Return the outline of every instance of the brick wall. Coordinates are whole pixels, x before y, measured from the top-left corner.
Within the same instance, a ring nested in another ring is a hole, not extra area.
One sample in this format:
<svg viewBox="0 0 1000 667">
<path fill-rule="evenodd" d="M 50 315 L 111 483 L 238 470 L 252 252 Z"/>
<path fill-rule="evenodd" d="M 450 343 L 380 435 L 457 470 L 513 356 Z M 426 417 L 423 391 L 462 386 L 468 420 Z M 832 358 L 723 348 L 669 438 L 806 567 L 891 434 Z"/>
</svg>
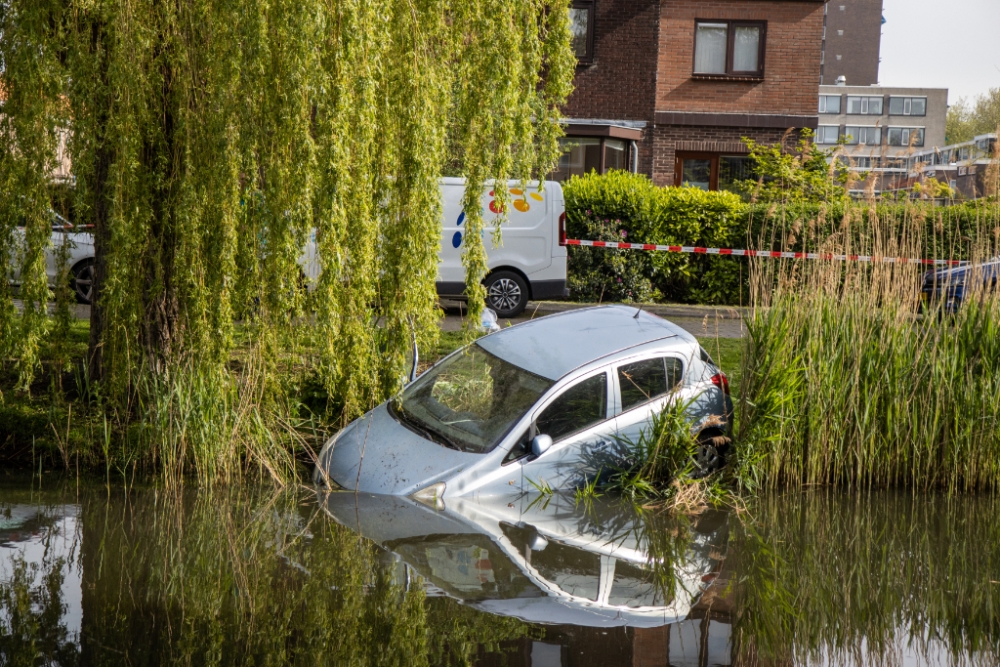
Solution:
<svg viewBox="0 0 1000 667">
<path fill-rule="evenodd" d="M 662 111 L 804 115 L 816 115 L 823 26 L 823 4 L 818 2 L 723 0 L 662 0 L 659 39 L 659 66 L 655 109 Z M 695 19 L 767 21 L 763 82 L 753 82 L 692 80 Z"/>
<path fill-rule="evenodd" d="M 825 44 L 824 84 L 835 84 L 838 77 L 844 74 L 848 85 L 863 86 L 876 85 L 878 81 L 882 10 L 882 0 L 833 0 L 827 7 L 827 28 Z"/>
<path fill-rule="evenodd" d="M 576 68 L 575 88 L 565 108 L 566 117 L 652 121 L 655 107 L 659 0 L 599 0 L 596 5 L 593 64 Z"/>
<path fill-rule="evenodd" d="M 747 154 L 742 138 L 746 137 L 765 144 L 775 144 L 785 139 L 785 146 L 792 147 L 799 139 L 798 132 L 793 132 L 786 137 L 787 130 L 752 128 L 727 128 L 711 126 L 680 126 L 658 125 L 652 131 L 652 179 L 655 184 L 661 186 L 674 185 L 676 151 L 703 152 L 715 152 L 733 155 Z"/>
</svg>

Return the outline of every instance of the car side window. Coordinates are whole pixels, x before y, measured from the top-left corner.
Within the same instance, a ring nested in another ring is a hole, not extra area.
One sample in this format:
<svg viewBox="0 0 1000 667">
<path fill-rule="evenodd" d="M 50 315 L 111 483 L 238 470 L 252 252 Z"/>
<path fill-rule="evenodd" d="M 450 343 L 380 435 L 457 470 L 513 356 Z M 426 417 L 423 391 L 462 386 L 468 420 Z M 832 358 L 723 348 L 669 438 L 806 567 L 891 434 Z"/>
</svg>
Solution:
<svg viewBox="0 0 1000 667">
<path fill-rule="evenodd" d="M 618 375 L 622 408 L 623 412 L 665 395 L 679 384 L 683 371 L 683 366 L 680 360 L 672 357 L 658 357 L 620 366 L 618 370 Z"/>
<path fill-rule="evenodd" d="M 607 419 L 607 373 L 600 373 L 569 388 L 545 408 L 536 420 L 536 434 L 548 434 L 555 442 Z"/>
<path fill-rule="evenodd" d="M 531 451 L 530 443 L 531 439 L 530 435 L 533 429 L 528 428 L 513 446 L 503 460 L 502 465 L 506 465 L 511 462 L 519 460 L 529 455 Z"/>
</svg>

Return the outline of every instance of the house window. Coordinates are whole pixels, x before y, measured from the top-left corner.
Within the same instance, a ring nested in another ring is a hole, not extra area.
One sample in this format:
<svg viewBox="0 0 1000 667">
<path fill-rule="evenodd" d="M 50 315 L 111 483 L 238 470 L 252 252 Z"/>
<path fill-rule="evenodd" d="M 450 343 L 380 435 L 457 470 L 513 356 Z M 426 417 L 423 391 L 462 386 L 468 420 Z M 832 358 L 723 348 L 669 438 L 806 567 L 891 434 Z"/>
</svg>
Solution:
<svg viewBox="0 0 1000 667">
<path fill-rule="evenodd" d="M 816 135 L 816 143 L 826 145 L 836 144 L 839 139 L 839 126 L 835 125 L 822 125 L 817 128 Z"/>
<path fill-rule="evenodd" d="M 571 43 L 579 64 L 588 64 L 593 61 L 594 21 L 594 0 L 575 0 L 569 9 L 570 15 L 570 23 Z"/>
<path fill-rule="evenodd" d="M 890 97 L 889 106 L 889 115 L 926 116 L 927 99 L 922 97 Z"/>
<path fill-rule="evenodd" d="M 846 145 L 881 145 L 881 128 L 877 127 L 867 127 L 849 126 L 845 128 Z"/>
<path fill-rule="evenodd" d="M 888 143 L 891 146 L 907 146 L 920 147 L 924 146 L 925 132 L 925 128 L 911 128 L 891 127 L 887 129 Z"/>
<path fill-rule="evenodd" d="M 841 112 L 841 96 L 837 95 L 821 95 L 819 98 L 819 113 L 840 114 Z"/>
<path fill-rule="evenodd" d="M 877 97 L 847 96 L 847 114 L 874 115 L 882 115 L 883 111 L 883 97 Z"/>
<path fill-rule="evenodd" d="M 853 157 L 854 166 L 860 169 L 876 169 L 880 167 L 880 157 L 876 156 L 863 156 L 859 157 Z"/>
<path fill-rule="evenodd" d="M 569 137 L 560 138 L 562 152 L 557 169 L 551 175 L 552 180 L 563 181 L 573 176 L 582 176 L 590 172 L 603 173 L 613 170 L 631 170 L 631 147 L 629 142 L 625 140 L 605 137 Z"/>
<path fill-rule="evenodd" d="M 766 24 L 761 22 L 714 21 L 696 21 L 694 68 L 694 75 L 708 75 L 758 78 L 763 76 L 764 52 Z"/>
<path fill-rule="evenodd" d="M 751 159 L 747 156 L 729 156 L 716 153 L 694 153 L 678 152 L 676 156 L 675 175 L 675 186 L 695 187 L 704 190 L 721 190 L 740 192 L 740 184 L 744 181 L 754 178 Z"/>
</svg>

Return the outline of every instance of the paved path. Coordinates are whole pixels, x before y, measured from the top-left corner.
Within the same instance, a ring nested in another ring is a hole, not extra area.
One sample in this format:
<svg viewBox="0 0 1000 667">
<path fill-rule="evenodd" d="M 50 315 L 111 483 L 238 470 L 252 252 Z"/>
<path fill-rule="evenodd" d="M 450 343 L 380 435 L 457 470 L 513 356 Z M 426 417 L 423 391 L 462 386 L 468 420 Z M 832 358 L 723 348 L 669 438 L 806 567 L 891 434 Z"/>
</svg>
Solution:
<svg viewBox="0 0 1000 667">
<path fill-rule="evenodd" d="M 693 334 L 699 336 L 718 336 L 722 338 L 739 338 L 743 336 L 742 317 L 746 309 L 727 307 L 695 306 L 671 304 L 643 305 L 643 309 L 666 318 Z M 511 324 L 566 311 L 595 305 L 571 302 L 529 302 L 528 307 L 520 317 L 512 319 Z M 464 310 L 460 302 L 442 301 L 446 315 L 441 322 L 441 330 L 450 331 L 460 330 L 464 321 L 461 315 Z M 72 307 L 74 317 L 78 319 L 90 319 L 90 306 L 75 304 Z M 15 302 L 19 308 L 21 302 Z"/>
<path fill-rule="evenodd" d="M 743 336 L 742 318 L 747 309 L 727 307 L 693 306 L 672 304 L 643 305 L 643 309 L 666 318 L 696 336 L 717 336 L 721 338 L 739 338 Z M 575 309 L 590 307 L 595 304 L 569 302 L 530 302 L 522 315 L 509 321 L 513 324 L 535 318 Z M 460 330 L 464 321 L 461 315 L 464 311 L 460 302 L 442 301 L 446 315 L 441 324 L 442 330 L 449 331 Z"/>
</svg>

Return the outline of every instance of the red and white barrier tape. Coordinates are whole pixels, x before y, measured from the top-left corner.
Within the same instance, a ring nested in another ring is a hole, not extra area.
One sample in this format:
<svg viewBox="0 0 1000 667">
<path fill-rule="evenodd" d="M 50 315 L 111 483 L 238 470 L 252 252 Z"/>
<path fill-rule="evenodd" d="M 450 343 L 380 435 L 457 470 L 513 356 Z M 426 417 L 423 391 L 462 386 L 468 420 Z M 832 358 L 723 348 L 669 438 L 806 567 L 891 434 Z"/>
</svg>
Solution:
<svg viewBox="0 0 1000 667">
<path fill-rule="evenodd" d="M 960 260 L 905 258 L 804 252 L 770 251 L 741 249 L 662 245 L 621 242 L 566 239 L 560 245 L 575 246 L 596 247 L 681 253 L 764 258 L 872 262 L 909 264 L 957 266 L 965 263 Z"/>
</svg>

